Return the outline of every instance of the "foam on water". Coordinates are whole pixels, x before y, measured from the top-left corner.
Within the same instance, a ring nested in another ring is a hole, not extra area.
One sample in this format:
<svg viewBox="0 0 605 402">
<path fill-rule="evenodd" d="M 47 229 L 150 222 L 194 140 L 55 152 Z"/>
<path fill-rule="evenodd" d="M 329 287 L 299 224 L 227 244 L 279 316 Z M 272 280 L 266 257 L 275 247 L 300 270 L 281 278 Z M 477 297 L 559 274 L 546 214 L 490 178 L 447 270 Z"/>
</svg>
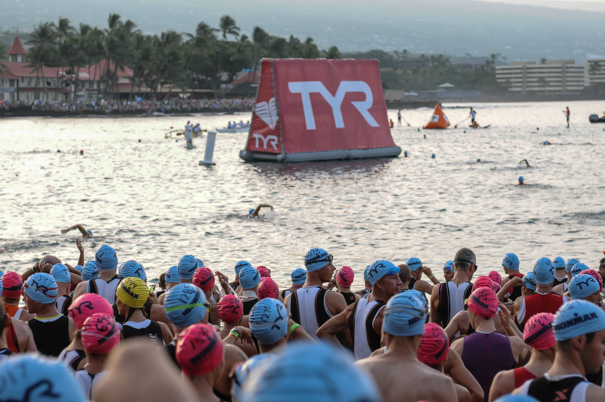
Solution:
<svg viewBox="0 0 605 402">
<path fill-rule="evenodd" d="M 402 115 L 411 125 L 392 130 L 395 143 L 409 152 L 407 158 L 307 163 L 283 165 L 265 163 L 247 164 L 238 160 L 238 151 L 244 147 L 246 134 L 217 135 L 213 169 L 197 166 L 204 154 L 205 138 L 193 140 L 198 149 L 186 152 L 181 142 L 163 138 L 170 126 L 181 127 L 190 119 L 205 128 L 223 127 L 234 115 L 179 117 L 51 119 L 3 119 L 0 134 L 0 228 L 0 268 L 23 271 L 44 254 L 53 253 L 74 266 L 79 254 L 73 240 L 78 233 L 60 234 L 60 230 L 80 222 L 95 233 L 95 242 L 84 242 L 86 259 L 92 258 L 95 248 L 104 243 L 114 246 L 121 262 L 133 258 L 146 266 L 150 279 L 176 264 L 182 255 L 190 253 L 202 259 L 208 266 L 232 276 L 234 263 L 242 259 L 271 268 L 279 285 L 289 284 L 291 270 L 302 265 L 304 255 L 310 247 L 323 247 L 335 256 L 335 266 L 350 265 L 358 274 L 354 287 L 360 287 L 362 268 L 379 258 L 401 263 L 414 255 L 435 269 L 453 257 L 459 247 L 469 247 L 476 252 L 481 274 L 499 268 L 504 253 L 514 252 L 520 257 L 522 271 L 527 271 L 540 256 L 575 256 L 594 265 L 601 257 L 605 191 L 603 184 L 605 135 L 600 125 L 588 123 L 588 115 L 602 109 L 600 102 L 555 102 L 531 104 L 482 104 L 476 117 L 480 124 L 493 126 L 486 130 L 416 131 L 429 120 L 432 110 L 406 110 Z M 261 202 L 275 206 L 275 219 L 248 219 L 247 211 Z M 468 117 L 468 108 L 445 108 L 452 125 Z M 567 130 L 561 111 L 568 104 L 572 112 L 572 128 Z M 528 186 L 515 185 L 522 174 Z M 389 110 L 389 117 L 396 121 L 397 110 Z M 533 168 L 518 164 L 527 158 Z M 235 119 L 250 120 L 249 113 Z M 542 146 L 547 139 L 557 145 Z"/>
</svg>

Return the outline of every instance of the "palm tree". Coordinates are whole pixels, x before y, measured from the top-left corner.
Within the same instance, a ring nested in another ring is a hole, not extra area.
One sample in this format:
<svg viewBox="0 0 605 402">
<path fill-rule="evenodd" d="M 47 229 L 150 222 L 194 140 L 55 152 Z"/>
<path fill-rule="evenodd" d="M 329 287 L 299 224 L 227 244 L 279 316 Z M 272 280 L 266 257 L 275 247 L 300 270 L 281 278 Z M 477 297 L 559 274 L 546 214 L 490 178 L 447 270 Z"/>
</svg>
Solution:
<svg viewBox="0 0 605 402">
<path fill-rule="evenodd" d="M 220 30 L 222 33 L 222 38 L 226 42 L 228 34 L 232 36 L 237 37 L 239 36 L 240 28 L 236 24 L 234 19 L 228 15 L 223 15 L 220 20 Z"/>
<path fill-rule="evenodd" d="M 270 37 L 266 31 L 256 25 L 253 30 L 252 37 L 252 49 L 251 68 L 254 72 L 259 61 L 262 57 L 264 51 L 268 45 Z"/>
<path fill-rule="evenodd" d="M 32 67 L 32 72 L 36 72 L 35 88 L 38 86 L 39 78 L 40 74 L 45 66 L 49 66 L 53 64 L 53 59 L 57 52 L 56 49 L 56 34 L 51 23 L 45 22 L 47 23 L 40 23 L 34 30 L 31 35 L 31 38 L 26 43 L 33 46 L 29 49 L 28 58 L 30 63 L 29 66 Z M 48 93 L 45 84 L 44 87 L 46 98 L 48 98 Z"/>
<path fill-rule="evenodd" d="M 305 40 L 304 45 L 304 55 L 303 57 L 311 59 L 320 57 L 320 53 L 318 48 L 316 44 L 314 42 L 313 38 L 309 37 Z"/>
</svg>

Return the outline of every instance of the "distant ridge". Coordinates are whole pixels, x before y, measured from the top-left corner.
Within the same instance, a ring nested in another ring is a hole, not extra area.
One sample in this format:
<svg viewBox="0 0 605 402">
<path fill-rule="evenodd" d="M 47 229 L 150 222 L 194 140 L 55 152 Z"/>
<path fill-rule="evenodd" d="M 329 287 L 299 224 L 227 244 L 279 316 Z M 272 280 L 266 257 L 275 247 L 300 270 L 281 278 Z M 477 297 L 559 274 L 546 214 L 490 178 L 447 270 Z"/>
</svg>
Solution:
<svg viewBox="0 0 605 402">
<path fill-rule="evenodd" d="M 118 13 L 125 19 L 132 19 L 145 33 L 159 33 L 164 30 L 172 29 L 181 32 L 193 32 L 198 22 L 203 21 L 217 28 L 221 16 L 227 14 L 233 17 L 244 33 L 250 37 L 253 27 L 257 25 L 274 35 L 287 37 L 291 34 L 300 38 L 313 37 L 320 48 L 325 49 L 335 44 L 343 52 L 377 49 L 389 51 L 406 49 L 412 53 L 484 56 L 498 52 L 509 60 L 572 59 L 583 62 L 587 54 L 605 54 L 605 13 L 591 12 L 463 0 L 383 0 L 368 2 L 364 0 L 332 1 L 307 0 L 302 4 L 277 0 L 202 2 L 195 0 L 180 0 L 167 7 L 165 1 L 153 0 L 91 2 L 82 8 L 80 0 L 64 0 L 57 2 L 42 0 L 13 1 L 1 0 L 6 5 L 0 15 L 0 27 L 33 30 L 34 23 L 42 21 L 56 21 L 60 16 L 69 18 L 74 26 L 82 22 L 104 28 L 110 12 Z"/>
</svg>

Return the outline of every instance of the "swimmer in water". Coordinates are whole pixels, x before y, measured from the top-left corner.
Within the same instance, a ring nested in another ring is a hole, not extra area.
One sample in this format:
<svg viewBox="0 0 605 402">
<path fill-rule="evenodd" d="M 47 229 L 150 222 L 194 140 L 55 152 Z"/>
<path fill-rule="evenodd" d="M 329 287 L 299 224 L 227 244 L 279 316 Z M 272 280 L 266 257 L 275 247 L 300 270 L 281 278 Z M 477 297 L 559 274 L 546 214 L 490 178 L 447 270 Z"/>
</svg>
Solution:
<svg viewBox="0 0 605 402">
<path fill-rule="evenodd" d="M 546 145 L 552 145 L 552 143 L 548 141 L 545 141 L 541 144 Z"/>
<path fill-rule="evenodd" d="M 524 162 L 528 168 L 532 167 L 529 163 L 527 159 L 524 159 L 518 163 L 520 164 Z"/>
<path fill-rule="evenodd" d="M 518 181 L 518 185 L 524 185 L 524 180 L 523 176 L 519 176 Z"/>
<path fill-rule="evenodd" d="M 271 205 L 267 204 L 259 204 L 255 209 L 251 208 L 249 211 L 249 217 L 253 218 L 257 218 L 259 217 L 259 213 L 262 207 L 263 208 L 270 208 L 271 212 L 275 211 L 274 210 L 274 209 Z"/>
<path fill-rule="evenodd" d="M 61 230 L 61 233 L 66 233 L 74 229 L 78 229 L 82 235 L 82 238 L 85 239 L 91 238 L 93 236 L 92 231 L 88 230 L 85 228 L 80 224 L 76 224 L 66 229 Z"/>
</svg>

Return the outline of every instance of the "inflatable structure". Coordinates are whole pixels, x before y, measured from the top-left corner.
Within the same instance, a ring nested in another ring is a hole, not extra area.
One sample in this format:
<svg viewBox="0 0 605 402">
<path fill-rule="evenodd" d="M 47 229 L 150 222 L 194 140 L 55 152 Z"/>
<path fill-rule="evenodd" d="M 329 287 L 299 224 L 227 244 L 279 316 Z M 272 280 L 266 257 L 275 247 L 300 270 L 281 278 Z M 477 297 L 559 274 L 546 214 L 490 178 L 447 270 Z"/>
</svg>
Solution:
<svg viewBox="0 0 605 402">
<path fill-rule="evenodd" d="M 263 59 L 261 75 L 252 122 L 245 149 L 240 152 L 240 158 L 246 161 L 296 162 L 386 157 L 397 157 L 402 149 L 394 144 L 388 124 L 387 113 L 377 60 L 277 59 Z"/>
<path fill-rule="evenodd" d="M 424 127 L 424 129 L 444 129 L 450 126 L 449 119 L 445 115 L 438 103 L 435 108 L 434 112 L 430 120 Z"/>
</svg>

